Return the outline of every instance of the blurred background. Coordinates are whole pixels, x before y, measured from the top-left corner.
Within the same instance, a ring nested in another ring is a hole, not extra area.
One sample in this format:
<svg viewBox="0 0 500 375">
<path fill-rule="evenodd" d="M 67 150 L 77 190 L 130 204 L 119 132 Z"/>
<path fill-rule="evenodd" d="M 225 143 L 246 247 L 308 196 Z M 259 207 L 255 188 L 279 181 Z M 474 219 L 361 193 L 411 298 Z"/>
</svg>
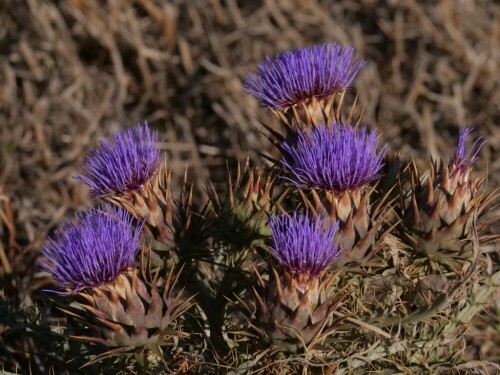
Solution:
<svg viewBox="0 0 500 375">
<path fill-rule="evenodd" d="M 250 158 L 258 163 L 257 152 L 271 153 L 271 145 L 258 131 L 260 122 L 271 123 L 276 120 L 242 89 L 243 78 L 266 56 L 316 43 L 336 41 L 354 47 L 367 62 L 357 78 L 349 95 L 365 107 L 362 122 L 378 128 L 382 139 L 406 159 L 428 160 L 429 154 L 449 159 L 461 128 L 474 125 L 474 136 L 482 136 L 487 142 L 481 151 L 477 170 L 488 173 L 488 190 L 498 186 L 500 176 L 500 4 L 492 0 L 381 0 L 303 1 L 281 0 L 179 0 L 175 1 L 147 0 L 78 0 L 60 1 L 38 0 L 0 0 L 0 302 L 0 315 L 17 305 L 26 320 L 37 313 L 35 290 L 39 288 L 33 265 L 46 237 L 58 223 L 92 204 L 87 188 L 72 179 L 89 148 L 113 132 L 146 120 L 158 131 L 175 177 L 180 178 L 188 165 L 190 179 L 195 182 L 198 199 L 203 200 L 203 189 L 210 178 L 218 186 L 223 186 L 227 160 Z M 499 307 L 493 302 L 469 329 L 470 358 L 499 359 L 500 331 Z M 0 352 L 9 353 L 14 350 L 6 339 L 13 326 L 0 321 Z M 26 354 L 9 354 L 20 359 Z"/>
</svg>

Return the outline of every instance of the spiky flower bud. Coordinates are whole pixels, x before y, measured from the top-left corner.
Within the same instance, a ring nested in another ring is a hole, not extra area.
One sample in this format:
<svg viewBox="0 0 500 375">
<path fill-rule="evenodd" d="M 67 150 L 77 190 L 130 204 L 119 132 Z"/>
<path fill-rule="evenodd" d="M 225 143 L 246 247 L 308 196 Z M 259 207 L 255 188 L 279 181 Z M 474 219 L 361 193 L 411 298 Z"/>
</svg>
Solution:
<svg viewBox="0 0 500 375">
<path fill-rule="evenodd" d="M 324 218 L 313 217 L 312 215 L 296 213 L 292 216 L 280 216 L 270 218 L 271 236 L 270 250 L 276 261 L 277 267 L 273 268 L 269 280 L 265 281 L 257 273 L 258 285 L 255 291 L 257 314 L 256 328 L 265 340 L 280 348 L 293 352 L 310 343 L 319 335 L 324 328 L 328 328 L 331 322 L 331 312 L 336 307 L 341 296 L 336 294 L 329 286 L 332 278 L 323 271 L 333 262 L 340 252 L 335 240 L 338 228 L 338 224 Z"/>
<path fill-rule="evenodd" d="M 421 249 L 429 258 L 453 267 L 457 266 L 457 261 L 466 258 L 470 255 L 470 247 L 462 240 L 469 238 L 472 221 L 471 214 L 481 215 L 485 207 L 491 200 L 492 196 L 484 197 L 477 192 L 484 180 L 483 178 L 471 179 L 470 172 L 481 147 L 481 139 L 477 139 L 467 152 L 465 142 L 472 129 L 468 128 L 461 131 L 458 144 L 448 166 L 440 166 L 436 163 L 432 163 L 432 168 L 427 176 L 423 175 L 414 167 L 411 200 L 405 216 L 405 222 L 410 232 L 409 238 L 417 249 Z"/>
<path fill-rule="evenodd" d="M 93 210 L 76 215 L 77 223 L 64 222 L 44 246 L 43 255 L 47 258 L 43 264 L 45 269 L 52 274 L 58 286 L 67 292 L 73 294 L 85 289 L 93 288 L 105 283 L 111 282 L 121 274 L 128 271 L 134 263 L 135 255 L 139 247 L 139 238 L 141 231 L 142 223 L 137 224 L 134 228 L 134 219 L 124 210 L 108 206 L 101 210 Z"/>
<path fill-rule="evenodd" d="M 299 131 L 296 142 L 284 142 L 281 147 L 284 155 L 281 161 L 282 165 L 290 174 L 286 177 L 299 191 L 307 206 L 312 207 L 318 214 L 330 216 L 332 220 L 340 222 L 340 235 L 344 249 L 344 258 L 348 261 L 361 261 L 373 241 L 377 230 L 383 221 L 382 217 L 374 218 L 370 216 L 370 205 L 369 198 L 372 191 L 367 188 L 370 183 L 380 178 L 387 145 L 379 149 L 379 142 L 375 131 L 369 131 L 365 128 L 357 128 L 337 122 L 312 127 L 309 131 Z"/>
<path fill-rule="evenodd" d="M 155 175 L 161 162 L 160 150 L 156 147 L 157 132 L 151 132 L 146 122 L 144 125 L 137 124 L 134 128 L 121 132 L 113 134 L 113 140 L 102 140 L 98 148 L 91 150 L 90 155 L 85 158 L 85 165 L 83 169 L 83 174 L 78 174 L 76 178 L 91 187 L 91 193 L 94 198 L 99 198 L 124 195 L 133 191 L 140 190 L 149 179 Z"/>
<path fill-rule="evenodd" d="M 121 352 L 132 351 L 138 349 L 137 354 L 143 349 L 157 347 L 163 342 L 166 336 L 174 332 L 171 328 L 174 319 L 190 306 L 189 300 L 183 301 L 173 295 L 173 285 L 171 276 L 159 284 L 156 279 L 149 282 L 140 279 L 140 273 L 133 269 L 136 254 L 140 246 L 139 238 L 143 223 L 135 224 L 133 218 L 123 209 L 108 206 L 103 209 L 85 212 L 77 216 L 77 223 L 65 222 L 47 242 L 44 249 L 45 260 L 42 265 L 46 270 L 52 274 L 59 288 L 65 289 L 65 294 L 71 295 L 76 302 L 64 310 L 95 328 L 96 336 L 77 338 L 111 347 L 121 348 Z"/>
<path fill-rule="evenodd" d="M 214 233 L 217 238 L 233 245 L 238 250 L 248 249 L 263 242 L 269 235 L 269 228 L 267 222 L 267 216 L 271 214 L 273 209 L 273 193 L 276 175 L 267 173 L 264 169 L 250 166 L 248 159 L 242 172 L 239 162 L 234 178 L 228 169 L 227 192 L 225 197 L 219 196 L 213 186 L 209 194 L 216 220 L 218 230 Z"/>
<path fill-rule="evenodd" d="M 262 106 L 281 111 L 285 111 L 293 107 L 303 108 L 308 107 L 312 112 L 317 112 L 331 105 L 335 94 L 343 91 L 349 87 L 360 69 L 364 65 L 364 61 L 354 53 L 353 47 L 341 46 L 336 43 L 321 44 L 279 54 L 273 58 L 267 56 L 265 61 L 259 64 L 257 71 L 248 74 L 244 86 L 247 91 L 259 98 Z"/>
</svg>

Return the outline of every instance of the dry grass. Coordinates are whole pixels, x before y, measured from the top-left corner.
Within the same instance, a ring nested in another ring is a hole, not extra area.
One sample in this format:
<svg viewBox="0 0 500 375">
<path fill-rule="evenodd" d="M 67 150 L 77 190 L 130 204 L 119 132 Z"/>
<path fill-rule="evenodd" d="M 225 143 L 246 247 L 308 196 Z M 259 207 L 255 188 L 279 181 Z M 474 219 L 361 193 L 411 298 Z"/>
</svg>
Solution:
<svg viewBox="0 0 500 375">
<path fill-rule="evenodd" d="M 91 204 L 87 190 L 72 179 L 89 147 L 111 132 L 144 120 L 159 130 L 174 173 L 180 177 L 187 163 L 200 195 L 208 178 L 222 183 L 227 158 L 245 158 L 249 149 L 270 150 L 269 144 L 256 130 L 257 121 L 271 121 L 271 117 L 242 88 L 242 79 L 265 55 L 310 44 L 333 40 L 354 46 L 368 62 L 357 79 L 353 90 L 366 107 L 364 122 L 377 126 L 391 147 L 402 152 L 404 157 L 423 159 L 429 154 L 449 156 L 460 128 L 476 125 L 475 133 L 488 140 L 481 152 L 480 169 L 489 173 L 489 187 L 497 186 L 500 180 L 500 5 L 494 1 L 482 0 L 403 1 L 391 0 L 298 1 L 284 0 L 247 1 L 227 0 L 162 1 L 158 0 L 75 0 L 63 1 L 35 0 L 3 0 L 0 4 L 0 253 L 0 275 L 21 274 L 8 284 L 22 293 L 16 297 L 24 307 L 32 305 L 30 290 L 39 286 L 32 279 L 32 264 L 46 236 L 54 226 L 74 212 Z M 471 331 L 476 357 L 498 357 L 498 317 L 495 330 Z"/>
</svg>

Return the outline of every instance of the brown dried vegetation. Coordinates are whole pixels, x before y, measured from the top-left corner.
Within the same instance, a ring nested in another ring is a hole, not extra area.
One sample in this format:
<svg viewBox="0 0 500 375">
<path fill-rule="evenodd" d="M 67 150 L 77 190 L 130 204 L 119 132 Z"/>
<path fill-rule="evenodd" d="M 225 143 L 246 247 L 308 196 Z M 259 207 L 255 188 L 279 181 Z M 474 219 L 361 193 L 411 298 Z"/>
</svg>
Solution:
<svg viewBox="0 0 500 375">
<path fill-rule="evenodd" d="M 11 301 L 10 306 L 20 306 L 22 314 L 28 321 L 35 308 L 36 291 L 45 285 L 33 265 L 42 243 L 53 227 L 75 211 L 90 205 L 89 192 L 72 178 L 87 150 L 112 131 L 146 120 L 160 132 L 174 178 L 182 179 L 186 163 L 200 196 L 209 178 L 223 186 L 226 160 L 245 159 L 250 149 L 271 153 L 272 145 L 257 131 L 259 120 L 270 124 L 275 120 L 259 108 L 257 101 L 242 90 L 242 79 L 265 55 L 310 44 L 333 40 L 353 46 L 367 61 L 352 90 L 365 108 L 363 122 L 377 126 L 383 138 L 406 158 L 426 159 L 429 154 L 448 157 L 460 128 L 472 125 L 487 142 L 482 150 L 478 169 L 489 173 L 488 187 L 496 187 L 500 181 L 500 6 L 495 1 L 481 0 L 402 1 L 348 0 L 336 2 L 316 0 L 276 0 L 254 1 L 218 0 L 171 1 L 151 0 L 104 1 L 92 0 L 2 0 L 0 7 L 0 301 Z M 471 358 L 494 360 L 499 357 L 498 306 L 492 306 L 482 320 L 470 328 Z M 0 323 L 0 353 L 5 352 L 21 363 L 29 356 L 31 342 L 25 342 L 26 353 L 14 352 L 5 334 L 13 327 Z M 483 251 L 498 253 L 498 247 L 489 244 Z"/>
</svg>

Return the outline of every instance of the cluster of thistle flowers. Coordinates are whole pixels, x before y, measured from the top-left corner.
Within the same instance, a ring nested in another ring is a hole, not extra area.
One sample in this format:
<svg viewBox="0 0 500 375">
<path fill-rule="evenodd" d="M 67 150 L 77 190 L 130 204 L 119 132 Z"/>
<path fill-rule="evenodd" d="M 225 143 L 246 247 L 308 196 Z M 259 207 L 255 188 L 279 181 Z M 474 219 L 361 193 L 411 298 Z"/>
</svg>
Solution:
<svg viewBox="0 0 500 375">
<path fill-rule="evenodd" d="M 45 245 L 44 268 L 52 274 L 60 293 L 78 302 L 79 310 L 71 310 L 94 327 L 95 335 L 84 339 L 121 351 L 163 347 L 167 337 L 182 335 L 174 329 L 194 299 L 207 318 L 213 340 L 233 322 L 243 315 L 224 306 L 230 298 L 245 315 L 253 333 L 262 338 L 256 346 L 271 345 L 289 353 L 297 352 L 335 333 L 334 328 L 352 312 L 341 313 L 341 305 L 351 297 L 337 283 L 347 275 L 380 275 L 393 266 L 379 245 L 382 237 L 389 233 L 412 248 L 404 253 L 410 260 L 425 259 L 431 266 L 425 269 L 428 275 L 450 271 L 459 273 L 473 257 L 468 241 L 473 230 L 472 215 L 483 212 L 492 199 L 484 198 L 478 191 L 483 179 L 471 179 L 470 172 L 480 147 L 478 140 L 468 152 L 464 143 L 471 129 L 463 130 L 453 157 L 448 165 L 434 163 L 430 171 L 423 175 L 414 168 L 408 173 L 401 170 L 397 158 L 387 156 L 387 145 L 381 145 L 376 131 L 341 119 L 339 113 L 345 93 L 364 63 L 350 47 L 328 44 L 284 53 L 261 63 L 257 71 L 248 75 L 244 87 L 281 119 L 286 135 L 268 127 L 270 139 L 282 155 L 271 167 L 247 167 L 233 178 L 229 174 L 227 196 L 209 190 L 209 208 L 200 213 L 193 212 L 191 195 L 184 185 L 180 199 L 172 198 L 170 171 L 163 167 L 156 134 L 145 124 L 114 135 L 114 140 L 105 140 L 86 158 L 83 173 L 76 178 L 88 185 L 94 198 L 104 199 L 108 205 L 77 215 L 76 222 L 64 223 Z M 239 278 L 227 270 L 223 276 L 201 270 L 199 259 L 211 258 L 214 263 L 224 263 L 247 277 Z M 187 292 L 173 286 L 177 276 Z M 370 319 L 374 317 L 354 314 L 355 318 Z M 399 191 L 401 200 L 392 198 Z M 203 277 L 214 278 L 207 283 Z"/>
<path fill-rule="evenodd" d="M 157 144 L 157 133 L 151 131 L 146 124 L 114 134 L 113 140 L 104 140 L 86 157 L 83 172 L 74 177 L 90 186 L 92 198 L 106 200 L 106 204 L 76 215 L 75 220 L 62 223 L 45 245 L 41 267 L 53 275 L 56 286 L 54 293 L 63 297 L 64 311 L 80 319 L 93 328 L 91 333 L 78 339 L 112 349 L 102 353 L 105 357 L 116 353 L 134 353 L 143 364 L 147 359 L 146 350 L 161 353 L 162 346 L 170 345 L 169 338 L 183 336 L 182 332 L 176 331 L 179 317 L 191 307 L 190 297 L 181 297 L 182 290 L 176 289 L 177 271 L 171 267 L 168 272 L 160 272 L 163 264 L 151 250 L 152 237 L 166 245 L 165 254 L 169 253 L 176 224 L 172 218 L 174 205 L 186 201 L 183 197 L 178 201 L 173 200 L 169 191 L 170 176 L 169 171 L 161 167 L 162 157 Z M 178 208 L 178 217 L 183 218 L 189 217 L 189 210 Z M 189 201 L 183 207 L 188 208 Z"/>
</svg>

